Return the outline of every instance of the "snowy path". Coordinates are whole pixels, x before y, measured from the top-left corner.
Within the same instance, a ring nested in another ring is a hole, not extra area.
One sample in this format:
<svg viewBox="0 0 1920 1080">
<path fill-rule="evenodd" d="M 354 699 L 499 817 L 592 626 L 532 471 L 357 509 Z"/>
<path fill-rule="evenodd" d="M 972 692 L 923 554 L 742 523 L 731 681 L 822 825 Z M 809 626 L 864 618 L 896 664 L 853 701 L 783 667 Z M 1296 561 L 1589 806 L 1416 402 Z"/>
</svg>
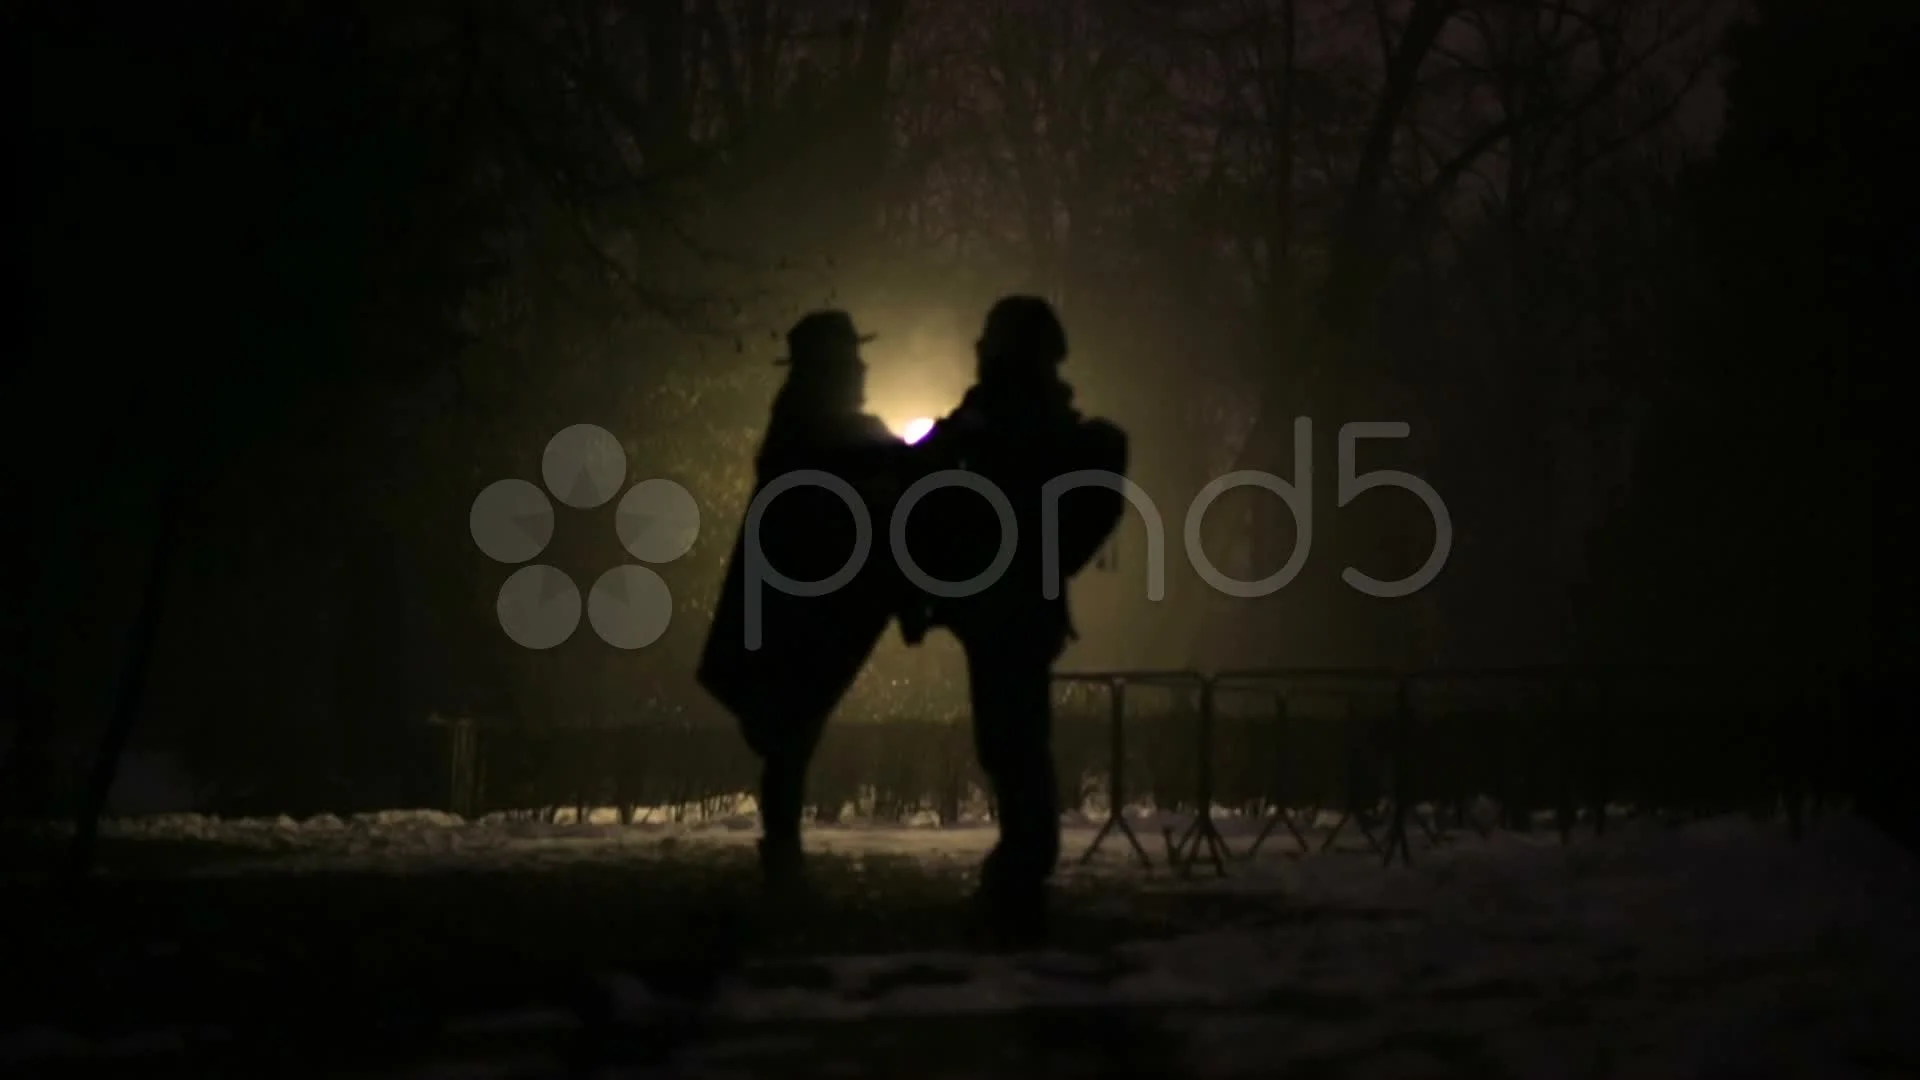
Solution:
<svg viewBox="0 0 1920 1080">
<path fill-rule="evenodd" d="M 1555 841 L 1499 835 L 1416 852 L 1412 867 L 1382 868 L 1376 858 L 1264 853 L 1223 880 L 1147 876 L 1111 854 L 1067 877 L 1112 885 L 1116 905 L 1143 889 L 1269 896 L 1273 915 L 1258 925 L 1184 926 L 1169 940 L 1122 944 L 1100 955 L 1007 957 L 937 954 L 832 957 L 743 970 L 721 988 L 707 1015 L 719 1027 L 678 1059 L 682 1075 L 887 1075 L 1108 1074 L 1120 1058 L 1195 1075 L 1762 1077 L 1920 1074 L 1920 870 L 1869 828 L 1845 818 L 1819 822 L 1796 844 L 1771 826 L 1724 818 L 1673 830 L 1640 824 L 1563 848 Z M 480 864 L 537 868 L 587 860 L 677 860 L 705 845 L 746 844 L 751 828 L 450 822 L 416 814 L 350 823 L 228 823 L 182 818 L 120 824 L 116 831 L 217 841 L 260 849 L 264 858 L 202 871 L 229 875 L 380 868 L 411 872 Z M 536 1012 L 471 1017 L 449 1033 L 442 1059 L 403 1075 L 553 1075 L 582 1022 L 570 1013 Z M 815 850 L 965 862 L 985 847 L 990 831 L 872 827 L 813 830 Z M 53 1032 L 0 1034 L 0 1059 L 45 1061 L 103 1049 Z M 606 991 L 620 1025 L 648 1025 L 671 1011 L 634 979 L 610 975 Z M 466 1046 L 492 1062 L 517 1061 L 506 1073 L 459 1063 Z M 1082 850 L 1092 830 L 1073 828 L 1068 851 Z"/>
</svg>

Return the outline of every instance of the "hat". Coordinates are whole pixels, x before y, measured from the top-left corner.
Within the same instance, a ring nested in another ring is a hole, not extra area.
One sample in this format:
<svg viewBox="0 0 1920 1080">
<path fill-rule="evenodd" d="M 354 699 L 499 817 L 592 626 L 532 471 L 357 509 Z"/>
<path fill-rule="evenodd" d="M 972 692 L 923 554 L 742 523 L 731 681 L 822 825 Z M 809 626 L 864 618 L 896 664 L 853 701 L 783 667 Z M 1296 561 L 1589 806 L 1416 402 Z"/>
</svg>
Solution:
<svg viewBox="0 0 1920 1080">
<path fill-rule="evenodd" d="M 1059 363 L 1067 357 L 1068 346 L 1064 327 L 1050 304 L 1041 297 L 1029 295 L 1010 295 L 998 300 L 989 311 L 979 344 L 981 351 L 990 356 L 1019 356 Z"/>
<path fill-rule="evenodd" d="M 823 355 L 828 355 L 840 350 L 850 349 L 875 340 L 876 334 L 859 334 L 850 315 L 842 310 L 823 310 L 806 314 L 786 333 L 787 355 L 776 360 L 776 365 L 790 365 Z"/>
</svg>

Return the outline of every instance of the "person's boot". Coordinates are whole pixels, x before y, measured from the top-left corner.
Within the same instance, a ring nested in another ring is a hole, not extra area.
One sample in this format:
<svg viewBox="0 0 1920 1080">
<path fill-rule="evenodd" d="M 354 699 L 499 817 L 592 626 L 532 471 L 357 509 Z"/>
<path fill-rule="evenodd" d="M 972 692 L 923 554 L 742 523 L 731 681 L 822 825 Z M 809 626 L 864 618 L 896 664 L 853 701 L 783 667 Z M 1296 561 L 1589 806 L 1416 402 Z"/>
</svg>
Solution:
<svg viewBox="0 0 1920 1080">
<path fill-rule="evenodd" d="M 763 838 L 758 846 L 764 888 L 769 899 L 779 902 L 798 902 L 807 895 L 804 854 L 798 842 L 778 842 Z"/>
<path fill-rule="evenodd" d="M 974 898 L 975 929 L 983 945 L 997 951 L 1026 951 L 1042 948 L 1048 943 L 1050 935 L 1049 892 L 1044 882 L 998 882 L 986 877 Z"/>
</svg>

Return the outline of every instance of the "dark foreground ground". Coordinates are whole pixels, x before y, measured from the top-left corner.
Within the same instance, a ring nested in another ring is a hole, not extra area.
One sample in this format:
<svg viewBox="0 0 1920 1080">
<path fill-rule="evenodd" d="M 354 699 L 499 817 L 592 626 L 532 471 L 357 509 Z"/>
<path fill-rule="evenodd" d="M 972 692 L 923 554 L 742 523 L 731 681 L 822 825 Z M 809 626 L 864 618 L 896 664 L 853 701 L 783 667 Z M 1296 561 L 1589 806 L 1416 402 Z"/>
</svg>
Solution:
<svg viewBox="0 0 1920 1080">
<path fill-rule="evenodd" d="M 33 1055 L 32 1039 L 0 1053 L 0 1073 L 6 1057 L 37 1056 L 32 1075 L 266 1075 L 393 1075 L 448 1058 L 508 1063 L 565 1042 L 565 1055 L 579 1061 L 645 1063 L 686 1042 L 724 1035 L 679 1012 L 722 973 L 762 987 L 817 991 L 828 975 L 804 956 L 971 950 L 964 912 L 970 872 L 885 856 L 817 859 L 819 902 L 805 911 L 769 912 L 758 902 L 754 864 L 740 849 L 712 849 L 642 865 L 582 863 L 554 869 L 192 876 L 226 857 L 217 847 L 140 842 L 107 845 L 101 875 L 80 895 L 58 888 L 44 872 L 15 873 L 7 883 L 10 926 L 0 953 L 0 1013 L 8 1030 L 48 1029 L 96 1038 L 103 1049 L 88 1063 Z M 1169 1074 L 1148 1031 L 1114 1010 L 1066 1010 L 1041 1021 L 1017 1013 L 956 1022 L 897 1018 L 880 1025 L 761 1023 L 741 1051 L 784 1077 L 855 1058 L 880 1075 L 944 1076 L 948 1070 L 1056 1073 L 1053 1057 L 1107 1073 Z M 1116 943 L 1164 937 L 1181 929 L 1309 917 L 1268 897 L 1158 894 L 1101 883 L 1061 889 L 1059 947 L 1094 958 Z M 558 1036 L 548 1022 L 467 1024 L 472 1016 L 551 1016 L 560 1010 L 585 1020 L 585 1028 Z M 958 974 L 910 965 L 875 982 L 876 996 L 912 980 L 936 985 Z M 665 1004 L 636 1009 L 619 1003 L 640 981 Z M 45 866 L 53 853 L 16 846 L 11 866 Z M 610 1011 L 624 1015 L 620 1033 L 601 1033 L 594 1022 Z M 1080 977 L 1096 981 L 1112 975 L 1093 960 Z M 614 972 L 631 974 L 622 986 L 604 981 Z M 635 1026 L 641 1013 L 666 1019 Z"/>
<path fill-rule="evenodd" d="M 819 902 L 804 912 L 765 912 L 742 833 L 471 824 L 225 825 L 108 844 L 101 874 L 80 894 L 58 889 L 48 873 L 58 849 L 15 841 L 0 853 L 9 924 L 0 946 L 0 1076 L 470 1077 L 803 1076 L 950 1078 L 1065 1076 L 1600 1078 L 1906 1077 L 1920 1072 L 1920 870 L 1869 826 L 1836 818 L 1796 842 L 1775 825 L 1728 817 L 1667 830 L 1645 824 L 1570 845 L 1505 834 L 1420 848 L 1411 866 L 1384 868 L 1374 856 L 1267 854 L 1189 883 L 1111 863 L 1063 874 L 1057 949 L 1025 957 L 982 957 L 968 948 L 963 906 L 981 833 L 884 829 L 817 833 Z"/>
</svg>

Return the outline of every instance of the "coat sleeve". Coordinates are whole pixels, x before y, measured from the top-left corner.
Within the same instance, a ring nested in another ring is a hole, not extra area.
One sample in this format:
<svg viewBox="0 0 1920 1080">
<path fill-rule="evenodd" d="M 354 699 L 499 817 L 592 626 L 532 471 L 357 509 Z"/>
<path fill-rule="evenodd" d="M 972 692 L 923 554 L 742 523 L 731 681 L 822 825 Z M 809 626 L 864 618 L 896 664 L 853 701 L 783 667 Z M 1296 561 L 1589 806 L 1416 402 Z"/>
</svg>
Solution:
<svg viewBox="0 0 1920 1080">
<path fill-rule="evenodd" d="M 1060 510 L 1061 532 L 1061 566 L 1064 577 L 1072 578 L 1089 564 L 1117 527 L 1126 506 L 1125 494 L 1110 487 L 1089 485 L 1068 490 L 1061 495 Z M 1125 478 L 1129 463 L 1129 448 L 1126 433 L 1106 420 L 1092 420 L 1082 423 L 1076 433 L 1078 445 L 1070 456 L 1073 470 L 1097 470 Z"/>
</svg>

